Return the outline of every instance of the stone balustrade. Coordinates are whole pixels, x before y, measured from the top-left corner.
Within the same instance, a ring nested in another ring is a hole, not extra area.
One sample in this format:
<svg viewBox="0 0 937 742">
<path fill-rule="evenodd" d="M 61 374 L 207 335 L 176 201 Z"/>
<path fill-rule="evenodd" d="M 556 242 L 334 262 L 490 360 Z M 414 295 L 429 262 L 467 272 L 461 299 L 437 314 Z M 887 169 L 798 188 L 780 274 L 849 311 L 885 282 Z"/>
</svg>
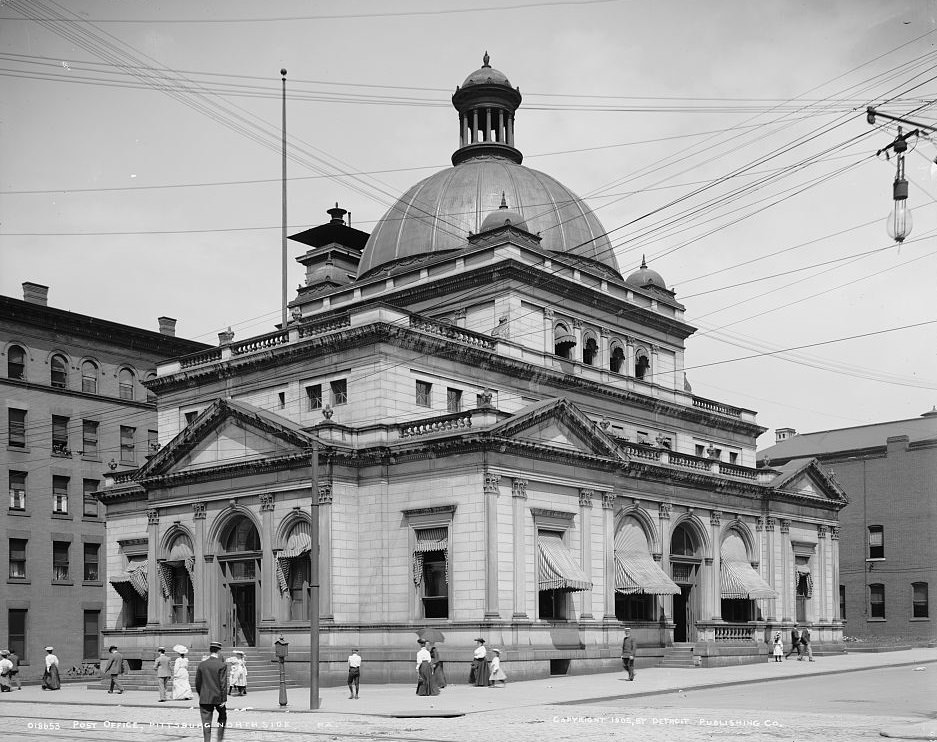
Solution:
<svg viewBox="0 0 937 742">
<path fill-rule="evenodd" d="M 232 356 L 244 355 L 285 344 L 289 341 L 289 333 L 285 330 L 248 339 L 231 345 L 230 349 Z"/>
<path fill-rule="evenodd" d="M 412 329 L 436 335 L 465 344 L 493 351 L 496 347 L 496 342 L 487 336 L 469 331 L 454 325 L 440 323 L 421 317 L 411 315 L 409 324 Z"/>
<path fill-rule="evenodd" d="M 404 438 L 456 431 L 464 431 L 472 428 L 472 415 L 468 413 L 458 414 L 413 421 L 398 426 L 400 438 Z"/>
</svg>

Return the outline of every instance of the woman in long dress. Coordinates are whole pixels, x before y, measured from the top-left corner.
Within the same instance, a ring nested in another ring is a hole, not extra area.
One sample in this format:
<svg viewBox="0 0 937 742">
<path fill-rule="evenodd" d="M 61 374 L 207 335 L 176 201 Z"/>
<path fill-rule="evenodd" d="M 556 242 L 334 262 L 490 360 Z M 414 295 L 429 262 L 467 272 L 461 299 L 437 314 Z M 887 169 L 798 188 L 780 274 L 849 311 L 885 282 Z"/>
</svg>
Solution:
<svg viewBox="0 0 937 742">
<path fill-rule="evenodd" d="M 57 657 L 53 652 L 53 647 L 46 647 L 47 654 L 45 658 L 45 663 L 46 669 L 43 675 L 42 684 L 42 689 L 55 690 L 60 689 L 59 661 Z"/>
<path fill-rule="evenodd" d="M 441 689 L 446 687 L 447 683 L 445 674 L 444 663 L 440 658 L 435 645 L 432 645 L 430 650 L 433 678 L 436 684 L 437 688 Z"/>
<path fill-rule="evenodd" d="M 417 654 L 416 661 L 416 668 L 418 675 L 418 684 L 416 690 L 416 694 L 420 696 L 434 696 L 439 694 L 439 690 L 436 686 L 433 676 L 432 665 L 430 653 L 426 648 L 426 641 L 419 638 L 418 643 L 421 647 Z"/>
<path fill-rule="evenodd" d="M 237 695 L 246 695 L 247 675 L 247 670 L 244 658 L 244 652 L 241 650 L 234 650 L 234 656 L 226 658 L 226 663 L 228 663 L 228 673 L 229 695 L 235 695 L 235 689 L 237 689 Z"/>
<path fill-rule="evenodd" d="M 172 700 L 189 700 L 193 698 L 193 695 L 189 679 L 187 652 L 187 648 L 177 644 L 174 649 L 179 655 L 175 661 L 173 669 L 173 677 Z"/>
</svg>

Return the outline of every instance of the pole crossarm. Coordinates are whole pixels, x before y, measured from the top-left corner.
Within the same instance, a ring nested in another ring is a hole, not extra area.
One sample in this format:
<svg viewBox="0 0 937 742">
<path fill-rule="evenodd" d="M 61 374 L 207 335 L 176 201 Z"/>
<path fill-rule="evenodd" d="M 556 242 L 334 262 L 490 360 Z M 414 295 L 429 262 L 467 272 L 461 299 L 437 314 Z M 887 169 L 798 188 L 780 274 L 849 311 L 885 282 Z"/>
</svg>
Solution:
<svg viewBox="0 0 937 742">
<path fill-rule="evenodd" d="M 867 109 L 867 122 L 874 125 L 876 121 L 876 117 L 880 117 L 888 120 L 906 124 L 915 127 L 919 130 L 926 130 L 927 134 L 937 132 L 937 127 L 930 126 L 903 118 L 880 112 L 870 105 Z M 906 136 L 910 136 L 921 132 L 916 130 L 908 133 Z"/>
</svg>

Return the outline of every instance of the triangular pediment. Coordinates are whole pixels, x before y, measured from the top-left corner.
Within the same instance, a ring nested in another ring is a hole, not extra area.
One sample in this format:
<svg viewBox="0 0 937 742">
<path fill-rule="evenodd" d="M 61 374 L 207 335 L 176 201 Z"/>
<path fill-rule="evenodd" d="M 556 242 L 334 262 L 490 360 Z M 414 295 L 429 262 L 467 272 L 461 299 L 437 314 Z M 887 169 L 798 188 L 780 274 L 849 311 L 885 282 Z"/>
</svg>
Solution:
<svg viewBox="0 0 937 742">
<path fill-rule="evenodd" d="M 573 451 L 592 456 L 626 458 L 613 438 L 607 434 L 576 406 L 564 398 L 559 398 L 536 403 L 522 409 L 513 416 L 490 429 L 493 435 L 522 442 Z"/>
<path fill-rule="evenodd" d="M 825 502 L 848 503 L 848 495 L 836 479 L 832 471 L 827 469 L 815 458 L 793 460 L 778 469 L 778 475 L 770 485 L 779 493 L 786 493 Z"/>
<path fill-rule="evenodd" d="M 140 478 L 190 472 L 234 464 L 241 464 L 255 460 L 268 460 L 278 456 L 301 452 L 312 444 L 312 438 L 291 421 L 245 403 L 228 400 L 216 400 L 151 459 L 139 472 Z"/>
</svg>

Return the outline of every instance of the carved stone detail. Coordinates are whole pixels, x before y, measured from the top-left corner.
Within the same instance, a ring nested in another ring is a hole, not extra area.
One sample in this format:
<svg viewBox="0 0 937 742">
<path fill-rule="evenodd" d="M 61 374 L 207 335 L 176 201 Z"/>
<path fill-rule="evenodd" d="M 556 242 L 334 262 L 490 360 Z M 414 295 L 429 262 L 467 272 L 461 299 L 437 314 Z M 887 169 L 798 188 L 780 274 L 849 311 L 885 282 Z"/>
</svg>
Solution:
<svg viewBox="0 0 937 742">
<path fill-rule="evenodd" d="M 545 307 L 543 311 L 545 318 L 552 321 L 554 318 L 554 311 L 550 307 Z"/>
<path fill-rule="evenodd" d="M 193 503 L 193 519 L 198 520 L 206 519 L 207 512 L 207 508 L 206 503 L 202 502 Z"/>
<path fill-rule="evenodd" d="M 501 475 L 485 471 L 484 476 L 484 492 L 487 494 L 493 494 L 497 495 L 499 492 L 499 488 Z"/>
<path fill-rule="evenodd" d="M 840 526 L 830 526 L 830 536 L 831 540 L 839 540 L 840 532 Z"/>
<path fill-rule="evenodd" d="M 320 505 L 327 504 L 332 504 L 333 500 L 332 485 L 331 483 L 327 483 L 318 485 L 318 501 Z"/>
<path fill-rule="evenodd" d="M 261 511 L 274 511 L 274 505 L 275 497 L 274 493 L 261 493 L 259 497 L 261 505 Z"/>
<path fill-rule="evenodd" d="M 828 525 L 822 524 L 818 524 L 817 531 L 818 539 L 826 539 L 829 529 Z"/>
<path fill-rule="evenodd" d="M 761 515 L 756 518 L 755 526 L 756 532 L 762 532 L 765 528 L 764 519 Z"/>
<path fill-rule="evenodd" d="M 791 519 L 781 519 L 780 524 L 780 529 L 781 533 L 790 533 Z"/>
<path fill-rule="evenodd" d="M 516 498 L 525 499 L 527 498 L 527 486 L 528 482 L 526 479 L 514 478 L 512 481 L 512 496 Z"/>
<path fill-rule="evenodd" d="M 715 510 L 710 513 L 710 521 L 711 525 L 716 526 L 721 526 L 722 511 Z"/>
<path fill-rule="evenodd" d="M 146 511 L 148 525 L 158 525 L 159 521 L 159 511 L 156 509 L 150 509 Z"/>
<path fill-rule="evenodd" d="M 765 532 L 774 532 L 776 525 L 776 519 L 772 517 L 765 517 Z"/>
<path fill-rule="evenodd" d="M 614 508 L 616 497 L 615 493 L 611 492 L 602 492 L 602 505 L 603 509 L 611 510 Z"/>
<path fill-rule="evenodd" d="M 671 520 L 672 507 L 670 503 L 660 503 L 658 507 L 660 520 Z"/>
<path fill-rule="evenodd" d="M 580 507 L 589 508 L 593 508 L 593 499 L 596 493 L 593 489 L 583 488 L 579 490 L 579 503 Z"/>
</svg>

